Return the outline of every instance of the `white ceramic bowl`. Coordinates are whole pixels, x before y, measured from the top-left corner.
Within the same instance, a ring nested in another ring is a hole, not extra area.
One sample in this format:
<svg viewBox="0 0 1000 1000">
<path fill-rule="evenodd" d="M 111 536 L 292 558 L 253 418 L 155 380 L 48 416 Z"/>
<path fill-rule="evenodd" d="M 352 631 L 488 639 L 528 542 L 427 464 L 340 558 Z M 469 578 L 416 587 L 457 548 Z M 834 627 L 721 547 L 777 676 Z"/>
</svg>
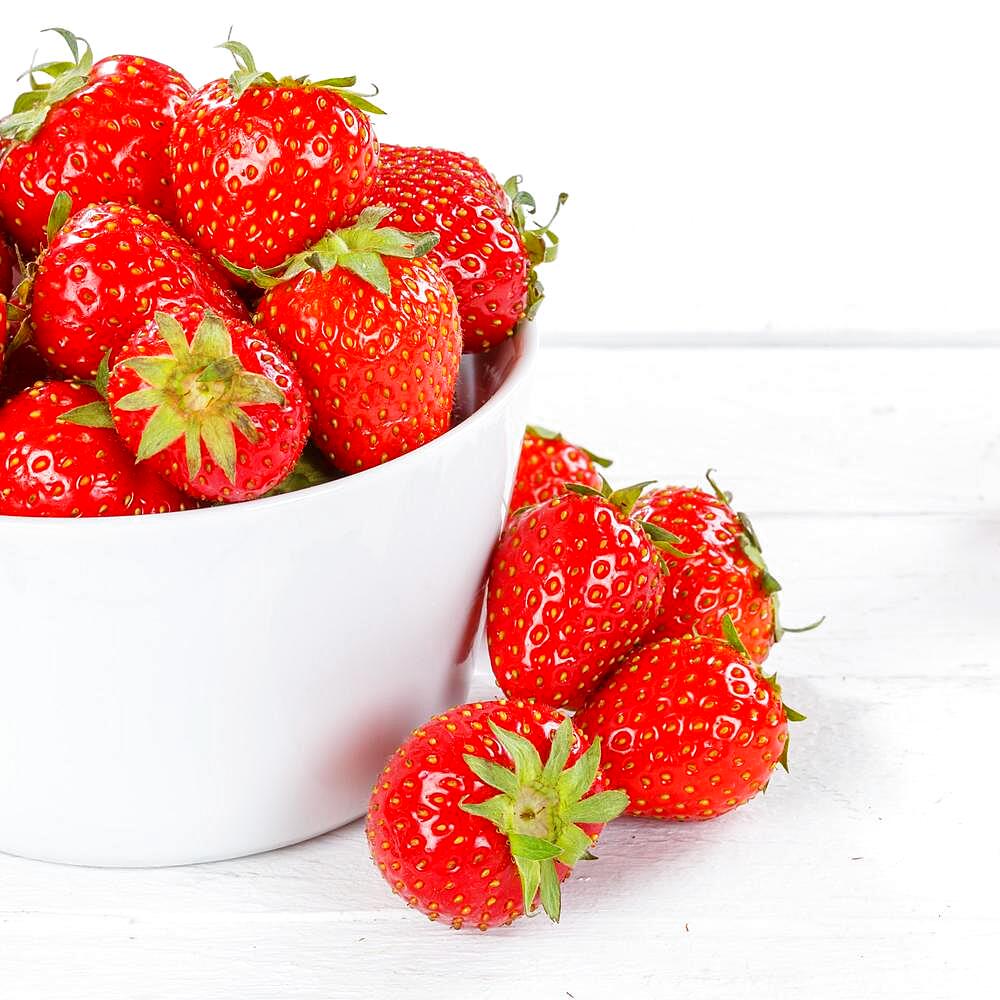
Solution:
<svg viewBox="0 0 1000 1000">
<path fill-rule="evenodd" d="M 169 865 L 235 857 L 293 843 L 332 829 L 363 814 L 372 783 L 388 755 L 414 725 L 464 699 L 488 560 L 504 518 L 526 415 L 527 387 L 538 340 L 530 325 L 486 357 L 465 357 L 456 406 L 461 422 L 441 438 L 384 466 L 297 493 L 230 507 L 143 517 L 74 520 L 0 516 L 0 850 L 35 858 L 109 867 Z"/>
</svg>

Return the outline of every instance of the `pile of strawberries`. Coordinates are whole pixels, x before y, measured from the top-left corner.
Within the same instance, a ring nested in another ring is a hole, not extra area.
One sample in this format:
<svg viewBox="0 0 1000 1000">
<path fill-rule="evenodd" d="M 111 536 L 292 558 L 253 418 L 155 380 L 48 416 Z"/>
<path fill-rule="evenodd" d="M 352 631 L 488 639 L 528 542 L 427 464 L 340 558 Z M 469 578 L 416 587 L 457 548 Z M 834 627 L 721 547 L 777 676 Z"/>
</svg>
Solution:
<svg viewBox="0 0 1000 1000">
<path fill-rule="evenodd" d="M 122 54 L 94 62 L 89 44 L 66 29 L 54 29 L 68 45 L 70 59 L 32 66 L 29 85 L 0 128 L 0 515 L 87 516 L 167 512 L 205 504 L 243 501 L 384 463 L 429 441 L 449 429 L 461 353 L 486 350 L 514 333 L 543 297 L 535 266 L 554 257 L 557 242 L 549 227 L 529 223 L 535 203 L 513 177 L 502 187 L 475 159 L 443 150 L 379 145 L 371 119 L 382 112 L 345 77 L 312 81 L 260 72 L 245 44 L 227 41 L 237 69 L 197 90 L 175 69 L 142 57 Z"/>
<path fill-rule="evenodd" d="M 393 890 L 432 918 L 486 930 L 541 908 L 555 921 L 561 913 L 560 883 L 580 860 L 588 859 L 603 825 L 623 812 L 652 819 L 709 820 L 740 806 L 766 787 L 775 766 L 787 767 L 788 723 L 804 718 L 783 703 L 777 678 L 760 667 L 785 630 L 778 617 L 778 583 L 768 570 L 755 529 L 708 473 L 709 490 L 670 486 L 650 491 L 651 482 L 613 491 L 598 470 L 610 463 L 542 428 L 526 429 L 507 524 L 493 556 L 487 589 L 486 630 L 493 674 L 506 699 L 460 706 L 418 728 L 389 761 L 373 790 L 366 827 L 373 858 Z"/>
</svg>

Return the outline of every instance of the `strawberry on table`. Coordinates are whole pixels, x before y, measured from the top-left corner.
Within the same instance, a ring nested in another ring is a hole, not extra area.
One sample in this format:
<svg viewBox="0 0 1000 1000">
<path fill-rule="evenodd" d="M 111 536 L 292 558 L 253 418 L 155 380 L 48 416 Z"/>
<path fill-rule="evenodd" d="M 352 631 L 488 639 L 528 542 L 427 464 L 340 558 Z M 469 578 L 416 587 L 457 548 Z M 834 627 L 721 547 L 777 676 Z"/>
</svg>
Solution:
<svg viewBox="0 0 1000 1000">
<path fill-rule="evenodd" d="M 591 739 L 604 741 L 603 773 L 611 786 L 624 788 L 631 799 L 627 811 L 634 815 L 672 819 L 710 819 L 739 806 L 765 788 L 776 765 L 787 767 L 788 723 L 805 717 L 783 704 L 777 678 L 764 676 L 741 644 L 730 619 L 725 618 L 728 640 L 704 637 L 661 640 L 642 647 L 607 677 L 573 721 Z"/>
<path fill-rule="evenodd" d="M 545 708 L 518 701 L 492 701 L 459 706 L 419 727 L 389 760 L 374 789 L 369 806 L 366 831 L 374 861 L 395 893 L 433 920 L 444 919 L 457 929 L 467 925 L 486 930 L 532 912 L 539 900 L 548 917 L 557 921 L 561 911 L 560 884 L 579 860 L 587 856 L 604 824 L 620 814 L 628 799 L 600 778 L 600 743 L 581 740 L 570 721 Z"/>
<path fill-rule="evenodd" d="M 542 502 L 565 491 L 565 483 L 572 482 L 600 490 L 602 478 L 596 467 L 609 468 L 612 462 L 568 441 L 559 433 L 537 426 L 528 426 L 525 431 L 509 507 L 510 512 L 515 512 L 526 506 Z"/>
<path fill-rule="evenodd" d="M 307 386 L 314 414 L 313 442 L 342 472 L 353 473 L 398 457 L 445 433 L 450 424 L 461 353 L 461 334 L 455 293 L 437 266 L 423 255 L 434 242 L 435 234 L 412 234 L 379 225 L 392 210 L 381 205 L 365 209 L 356 225 L 327 235 L 311 248 L 272 271 L 244 271 L 241 276 L 267 289 L 254 318 L 266 335 L 283 347 L 298 367 Z"/>
<path fill-rule="evenodd" d="M 225 318 L 200 308 L 192 308 L 174 316 L 161 312 L 127 339 L 115 355 L 110 373 L 102 376 L 113 426 L 140 463 L 145 463 L 185 493 L 200 500 L 234 502 L 260 497 L 277 485 L 291 471 L 304 448 L 308 434 L 309 410 L 299 376 L 280 351 L 246 321 Z M 102 420 L 99 407 L 70 417 Z"/>
<path fill-rule="evenodd" d="M 562 708 L 578 708 L 607 672 L 642 639 L 658 609 L 664 584 L 657 564 L 660 547 L 671 544 L 665 531 L 654 540 L 630 512 L 645 483 L 614 491 L 604 482 L 600 491 L 578 484 L 567 484 L 568 492 L 514 514 L 508 521 L 493 556 L 487 588 L 486 633 L 494 676 L 505 695 L 531 698 Z"/>
<path fill-rule="evenodd" d="M 382 112 L 352 89 L 355 77 L 310 82 L 307 77 L 276 79 L 272 74 L 258 70 L 246 45 L 231 40 L 222 46 L 232 53 L 239 68 L 226 80 L 216 80 L 199 89 L 177 116 L 170 147 L 176 215 L 181 232 L 201 250 L 244 268 L 272 268 L 317 240 L 328 229 L 341 227 L 356 217 L 365 204 L 378 167 L 379 147 L 367 114 Z"/>
<path fill-rule="evenodd" d="M 180 237 L 166 221 L 151 212 L 111 202 L 85 208 L 69 215 L 69 199 L 63 194 L 54 204 L 48 244 L 34 267 L 30 295 L 31 339 L 53 370 L 78 378 L 93 379 L 106 352 L 113 351 L 136 329 L 160 311 L 175 314 L 195 304 L 209 308 L 226 317 L 249 319 L 246 309 L 232 290 L 230 280 Z"/>
<path fill-rule="evenodd" d="M 135 463 L 134 458 L 109 427 L 87 427 L 64 422 L 60 419 L 75 408 L 102 404 L 99 394 L 89 386 L 74 382 L 48 381 L 26 389 L 0 407 L 0 514 L 51 517 L 109 516 L 166 512 L 184 509 L 185 498 L 151 470 Z"/>
<path fill-rule="evenodd" d="M 529 225 L 528 216 L 536 211 L 533 196 L 519 189 L 520 177 L 511 177 L 503 188 L 475 158 L 447 150 L 383 145 L 372 201 L 396 208 L 389 221 L 405 230 L 438 232 L 440 240 L 428 256 L 437 263 L 454 286 L 460 307 L 465 349 L 468 353 L 487 350 L 513 333 L 520 319 L 533 317 L 544 295 L 536 267 L 555 258 L 558 242 L 550 227 L 555 216 L 544 226 Z M 560 194 L 556 212 L 567 198 Z"/>
<path fill-rule="evenodd" d="M 17 99 L 13 114 L 0 121 L 0 138 L 7 141 L 0 168 L 0 220 L 22 249 L 30 253 L 40 249 L 55 195 L 65 190 L 79 208 L 108 198 L 161 213 L 170 211 L 169 166 L 166 148 L 174 116 L 193 90 L 190 84 L 171 67 L 134 55 L 112 56 L 94 63 L 90 45 L 65 29 L 52 29 L 62 36 L 71 50 L 72 62 L 52 62 L 32 68 L 32 88 Z M 46 83 L 36 81 L 36 74 L 50 77 Z"/>
<path fill-rule="evenodd" d="M 793 629 L 779 624 L 777 593 L 781 587 L 769 571 L 762 555 L 760 541 L 747 515 L 731 508 L 731 494 L 721 491 L 709 472 L 707 476 L 712 492 L 672 485 L 646 494 L 637 502 L 634 517 L 671 532 L 685 556 L 664 552 L 662 565 L 666 588 L 660 610 L 651 630 L 651 638 L 676 637 L 692 634 L 721 637 L 723 617 L 729 614 L 741 639 L 756 662 L 764 662 L 773 644 L 786 632 L 801 632 L 817 627 L 823 619 L 806 627 Z"/>
</svg>

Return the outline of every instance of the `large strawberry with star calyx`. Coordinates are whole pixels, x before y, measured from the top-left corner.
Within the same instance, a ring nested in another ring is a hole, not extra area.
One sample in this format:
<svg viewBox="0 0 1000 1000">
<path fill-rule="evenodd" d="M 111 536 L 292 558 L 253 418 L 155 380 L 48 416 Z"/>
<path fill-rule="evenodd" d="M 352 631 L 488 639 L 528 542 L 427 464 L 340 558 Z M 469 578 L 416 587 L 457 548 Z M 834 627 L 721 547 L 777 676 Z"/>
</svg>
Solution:
<svg viewBox="0 0 1000 1000">
<path fill-rule="evenodd" d="M 245 268 L 272 268 L 316 241 L 325 231 L 346 225 L 357 216 L 366 202 L 378 168 L 379 148 L 368 115 L 383 113 L 364 96 L 354 91 L 355 77 L 310 81 L 307 76 L 278 78 L 258 69 L 247 46 L 231 40 L 221 45 L 233 55 L 238 67 L 229 78 L 216 80 L 199 89 L 178 115 L 169 146 L 178 225 L 183 235 L 202 251 Z"/>
<path fill-rule="evenodd" d="M 234 270 L 246 280 L 268 289 L 257 307 L 255 322 L 296 363 L 307 386 L 314 415 L 312 441 L 342 472 L 353 473 L 389 461 L 434 439 L 449 429 L 461 353 L 461 334 L 455 293 L 438 267 L 424 256 L 437 238 L 434 233 L 408 233 L 380 224 L 393 211 L 387 206 L 369 206 L 353 226 L 327 234 L 313 246 L 276 269 Z"/>
<path fill-rule="evenodd" d="M 505 924 L 534 911 L 538 902 L 554 922 L 561 914 L 560 884 L 579 860 L 587 859 L 603 825 L 618 816 L 627 804 L 627 796 L 600 779 L 600 741 L 582 741 L 571 721 L 546 708 L 517 700 L 474 703 L 457 707 L 420 726 L 390 758 L 372 793 L 366 829 L 373 859 L 393 891 L 433 920 L 447 920 L 455 929 L 471 925 L 483 930 Z"/>
<path fill-rule="evenodd" d="M 492 668 L 499 687 L 509 696 L 530 698 L 561 708 L 577 709 L 603 676 L 643 638 L 658 610 L 664 585 L 659 565 L 661 552 L 681 553 L 672 534 L 656 526 L 645 524 L 631 514 L 646 482 L 615 491 L 604 480 L 599 490 L 577 483 L 566 483 L 566 492 L 540 504 L 523 509 L 509 518 L 493 556 L 487 588 L 486 631 Z"/>
<path fill-rule="evenodd" d="M 172 209 L 169 188 L 170 169 L 166 148 L 174 117 L 194 89 L 184 77 L 166 65 L 135 55 L 116 55 L 95 62 L 88 42 L 61 27 L 55 29 L 70 48 L 71 60 L 34 65 L 30 72 L 31 88 L 16 99 L 13 113 L 0 122 L 0 139 L 4 140 L 0 169 L 0 221 L 22 250 L 32 254 L 42 246 L 48 217 L 56 194 L 65 190 L 79 207 L 109 199 L 164 214 Z"/>
<path fill-rule="evenodd" d="M 565 439 L 562 434 L 536 425 L 529 425 L 525 430 L 509 506 L 510 512 L 515 512 L 526 506 L 542 502 L 564 491 L 566 482 L 573 482 L 600 489 L 603 482 L 598 467 L 607 468 L 613 465 L 611 461 Z"/>
<path fill-rule="evenodd" d="M 767 786 L 772 772 L 779 764 L 788 770 L 788 723 L 806 718 L 783 703 L 777 677 L 764 675 L 742 642 L 730 616 L 722 616 L 724 639 L 696 636 L 659 640 L 643 646 L 608 676 L 574 718 L 575 725 L 592 739 L 604 741 L 603 772 L 609 783 L 629 793 L 629 814 L 665 819 L 700 820 L 717 817 L 743 804 Z"/>
<path fill-rule="evenodd" d="M 160 312 L 128 338 L 113 357 L 110 370 L 99 372 L 98 385 L 108 400 L 103 414 L 99 405 L 67 415 L 66 419 L 101 424 L 108 419 L 139 463 L 146 463 L 184 493 L 204 501 L 236 502 L 261 497 L 288 476 L 302 452 L 308 435 L 309 409 L 298 373 L 278 349 L 245 320 L 226 319 L 204 308 L 193 307 L 175 316 Z"/>
<path fill-rule="evenodd" d="M 439 242 L 429 254 L 453 284 L 460 305 L 465 352 L 486 351 L 514 333 L 520 320 L 533 318 L 545 294 L 536 269 L 557 256 L 558 238 L 550 228 L 567 195 L 560 193 L 554 216 L 544 225 L 533 224 L 529 218 L 535 214 L 535 199 L 520 187 L 521 177 L 513 176 L 502 187 L 476 158 L 443 149 L 383 145 L 372 201 L 395 206 L 389 222 L 405 230 L 438 232 Z"/>
<path fill-rule="evenodd" d="M 653 624 L 651 637 L 679 637 L 689 634 L 720 637 L 724 615 L 729 615 L 744 644 L 758 664 L 766 658 L 772 645 L 786 632 L 805 632 L 817 627 L 823 619 L 801 628 L 791 628 L 780 624 L 777 595 L 781 587 L 766 565 L 758 536 L 748 516 L 731 508 L 732 495 L 718 487 L 710 469 L 706 476 L 712 492 L 672 485 L 646 494 L 638 502 L 635 516 L 674 535 L 687 554 L 683 559 L 665 551 L 662 566 L 666 588 L 659 614 Z"/>
</svg>

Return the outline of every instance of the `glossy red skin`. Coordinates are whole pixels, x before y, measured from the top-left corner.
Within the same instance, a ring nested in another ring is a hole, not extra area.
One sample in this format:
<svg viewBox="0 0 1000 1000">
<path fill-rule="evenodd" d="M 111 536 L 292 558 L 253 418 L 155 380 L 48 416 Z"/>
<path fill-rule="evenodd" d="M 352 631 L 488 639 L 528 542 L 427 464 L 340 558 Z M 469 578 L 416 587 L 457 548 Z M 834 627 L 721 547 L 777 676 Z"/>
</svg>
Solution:
<svg viewBox="0 0 1000 1000">
<path fill-rule="evenodd" d="M 111 428 L 90 428 L 56 421 L 58 416 L 75 408 L 101 399 L 92 387 L 71 382 L 38 382 L 0 407 L 0 515 L 55 517 L 113 516 L 174 511 L 191 505 L 177 491 L 147 468 L 137 465 Z"/>
<path fill-rule="evenodd" d="M 6 237 L 0 234 L 0 295 L 10 299 L 18 272 L 16 256 L 10 243 Z"/>
<path fill-rule="evenodd" d="M 541 437 L 528 429 L 524 435 L 509 508 L 512 513 L 524 507 L 542 502 L 563 493 L 566 481 L 581 484 L 600 490 L 601 478 L 596 466 L 584 450 L 560 437 L 554 439 Z"/>
<path fill-rule="evenodd" d="M 465 352 L 483 352 L 513 334 L 526 309 L 530 263 L 520 236 L 510 217 L 507 197 L 494 178 L 475 159 L 445 150 L 383 145 L 378 178 L 371 195 L 372 202 L 396 207 L 388 223 L 409 232 L 437 231 L 441 240 L 427 255 L 440 266 L 455 289 L 460 305 Z"/>
<path fill-rule="evenodd" d="M 666 568 L 663 574 L 666 586 L 660 612 L 654 622 L 649 638 L 680 637 L 690 634 L 721 637 L 723 616 L 730 615 L 743 642 L 757 663 L 766 659 L 774 642 L 775 614 L 773 600 L 763 587 L 763 573 L 744 554 L 739 541 L 743 529 L 732 508 L 708 492 L 684 487 L 666 487 L 646 495 L 637 503 L 633 516 L 665 528 L 681 538 L 676 547 L 691 556 L 683 560 L 661 551 Z"/>
<path fill-rule="evenodd" d="M 92 379 L 107 351 L 117 349 L 131 333 L 161 310 L 174 315 L 193 304 L 204 305 L 227 317 L 249 319 L 247 311 L 223 275 L 158 215 L 115 203 L 85 208 L 69 218 L 40 257 L 31 292 L 31 316 L 34 342 L 54 371 L 77 378 Z"/>
<path fill-rule="evenodd" d="M 461 335 L 454 291 L 437 267 L 423 258 L 411 261 L 385 257 L 392 292 L 388 298 L 350 271 L 339 266 L 323 274 L 310 270 L 267 291 L 254 318 L 263 331 L 286 351 L 304 377 L 314 413 L 313 441 L 342 472 L 351 473 L 389 461 L 445 433 L 450 424 L 461 353 Z"/>
<path fill-rule="evenodd" d="M 216 465 L 202 441 L 202 465 L 196 479 L 189 478 L 183 438 L 143 462 L 183 492 L 199 500 L 231 503 L 258 498 L 268 492 L 291 472 L 308 439 L 310 412 L 301 378 L 282 352 L 247 321 L 228 319 L 226 325 L 232 337 L 234 353 L 247 371 L 266 375 L 285 394 L 285 405 L 270 403 L 246 406 L 245 411 L 260 435 L 256 445 L 245 438 L 238 429 L 234 430 L 237 447 L 236 478 L 231 484 L 223 470 Z M 138 450 L 142 433 L 153 410 L 125 411 L 116 406 L 124 396 L 147 386 L 134 371 L 120 364 L 129 357 L 169 355 L 170 351 L 152 320 L 127 339 L 114 357 L 107 395 L 116 431 L 134 455 Z M 203 315 L 202 309 L 193 308 L 176 315 L 190 342 Z"/>
<path fill-rule="evenodd" d="M 201 87 L 176 118 L 170 149 L 177 221 L 182 234 L 205 252 L 243 267 L 274 267 L 315 242 L 320 236 L 353 220 L 366 202 L 379 163 L 379 146 L 367 115 L 352 106 L 334 91 L 312 86 L 251 86 L 237 99 L 224 79 Z"/>
<path fill-rule="evenodd" d="M 530 739 L 545 761 L 552 737 L 563 718 L 545 707 L 501 700 L 459 706 L 419 727 L 388 761 L 373 790 L 368 812 L 366 831 L 373 859 L 393 891 L 432 920 L 447 920 L 455 929 L 470 925 L 482 930 L 508 924 L 523 915 L 523 893 L 506 835 L 486 819 L 470 815 L 459 808 L 460 801 L 481 802 L 498 793 L 475 777 L 462 758 L 467 753 L 512 768 L 513 762 L 492 735 L 487 720 Z M 590 744 L 576 736 L 567 766 L 571 766 Z M 579 824 L 595 841 L 604 824 Z M 590 789 L 593 795 L 608 787 L 599 776 Z M 565 880 L 570 870 L 557 862 L 560 878 Z"/>
<path fill-rule="evenodd" d="M 166 150 L 174 117 L 194 89 L 185 78 L 166 65 L 137 56 L 123 55 L 102 59 L 92 66 L 88 83 L 53 107 L 34 138 L 15 144 L 0 166 L 0 222 L 22 248 L 32 254 L 44 245 L 45 227 L 55 194 L 66 190 L 77 209 L 109 198 L 163 214 L 170 212 L 169 165 Z"/>
<path fill-rule="evenodd" d="M 494 553 L 488 585 L 486 632 L 494 675 L 504 693 L 512 697 L 529 697 L 560 708 L 577 709 L 605 675 L 644 635 L 659 604 L 663 583 L 655 564 L 655 550 L 640 527 L 616 507 L 596 497 L 566 493 L 514 515 L 508 522 Z"/>
<path fill-rule="evenodd" d="M 683 820 L 713 818 L 741 805 L 763 789 L 781 756 L 788 737 L 786 711 L 772 683 L 763 678 L 757 667 L 722 640 L 692 637 L 654 642 L 637 651 L 605 680 L 573 721 L 589 738 L 602 740 L 602 772 L 610 786 L 625 789 L 631 801 L 626 811 L 632 815 Z"/>
</svg>

